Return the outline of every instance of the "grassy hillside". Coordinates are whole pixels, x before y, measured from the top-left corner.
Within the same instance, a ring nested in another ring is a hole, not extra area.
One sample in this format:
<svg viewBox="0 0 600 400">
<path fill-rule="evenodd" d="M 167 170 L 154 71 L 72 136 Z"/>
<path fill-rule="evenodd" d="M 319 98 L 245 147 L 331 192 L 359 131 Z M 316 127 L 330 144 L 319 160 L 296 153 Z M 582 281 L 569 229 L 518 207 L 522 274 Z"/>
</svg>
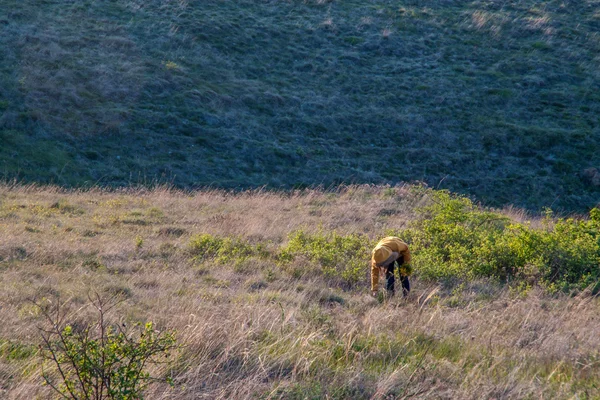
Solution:
<svg viewBox="0 0 600 400">
<path fill-rule="evenodd" d="M 598 203 L 600 189 L 579 178 L 582 169 L 600 166 L 600 59 L 600 7 L 596 1 L 382 1 L 210 1 L 159 0 L 73 1 L 0 0 L 0 173 L 4 178 L 72 185 L 126 185 L 132 183 L 172 182 L 180 186 L 254 187 L 265 185 L 284 188 L 345 182 L 380 182 L 419 181 L 473 195 L 492 205 L 514 204 L 538 211 L 544 206 L 581 211 Z"/>
<path fill-rule="evenodd" d="M 82 327 L 93 313 L 87 296 L 95 291 L 106 298 L 117 294 L 123 301 L 108 314 L 109 321 L 127 326 L 152 321 L 158 329 L 176 329 L 181 351 L 173 355 L 173 364 L 153 369 L 154 375 L 173 378 L 175 387 L 157 381 L 147 392 L 147 399 L 383 399 L 396 398 L 447 399 L 598 398 L 600 379 L 598 364 L 600 300 L 589 291 L 580 291 L 576 295 L 550 294 L 542 286 L 477 279 L 459 281 L 424 280 L 419 262 L 430 255 L 425 251 L 414 251 L 416 271 L 411 297 L 379 301 L 368 296 L 368 249 L 386 230 L 413 227 L 420 218 L 416 208 L 434 204 L 432 194 L 411 188 L 350 187 L 335 194 L 316 191 L 288 194 L 252 192 L 235 195 L 219 191 L 184 193 L 165 190 L 109 192 L 99 190 L 68 192 L 57 188 L 0 187 L 0 331 L 0 397 L 7 399 L 51 398 L 49 386 L 42 386 L 38 346 L 40 342 L 38 327 L 45 327 L 44 318 L 29 299 L 45 305 L 64 301 L 68 323 Z M 335 268 L 343 268 L 360 257 L 362 274 L 352 286 L 327 272 L 327 240 L 322 245 L 319 259 L 293 249 L 291 233 L 302 230 L 307 238 L 335 234 L 344 246 L 359 237 L 365 251 L 354 253 L 346 246 Z M 515 224 L 525 223 L 528 215 L 514 212 L 501 214 Z M 533 220 L 530 225 L 542 233 L 546 222 Z M 282 249 L 297 257 L 282 264 Z"/>
</svg>

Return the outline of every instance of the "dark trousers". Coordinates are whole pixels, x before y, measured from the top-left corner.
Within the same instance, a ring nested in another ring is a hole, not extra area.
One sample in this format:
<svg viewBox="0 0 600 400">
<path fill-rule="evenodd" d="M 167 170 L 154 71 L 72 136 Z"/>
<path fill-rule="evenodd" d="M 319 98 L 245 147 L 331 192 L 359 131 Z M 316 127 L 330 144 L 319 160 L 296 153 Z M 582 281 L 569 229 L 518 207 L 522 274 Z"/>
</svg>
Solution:
<svg viewBox="0 0 600 400">
<path fill-rule="evenodd" d="M 393 294 L 395 291 L 395 271 L 396 265 L 400 266 L 404 263 L 404 259 L 401 255 L 397 260 L 397 261 L 392 263 L 387 266 L 385 275 L 387 280 L 387 290 Z M 407 276 L 400 275 L 400 280 L 402 287 L 404 297 L 410 292 L 410 286 L 409 277 Z"/>
</svg>

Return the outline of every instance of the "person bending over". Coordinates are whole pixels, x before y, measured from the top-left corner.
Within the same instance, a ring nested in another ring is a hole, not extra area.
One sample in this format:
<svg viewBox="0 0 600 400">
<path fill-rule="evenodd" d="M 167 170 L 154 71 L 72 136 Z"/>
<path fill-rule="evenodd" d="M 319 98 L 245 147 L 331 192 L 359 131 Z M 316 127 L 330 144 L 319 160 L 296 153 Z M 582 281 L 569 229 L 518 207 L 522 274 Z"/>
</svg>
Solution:
<svg viewBox="0 0 600 400">
<path fill-rule="evenodd" d="M 371 267 L 371 294 L 376 297 L 378 290 L 379 276 L 380 272 L 384 272 L 386 277 L 388 294 L 392 296 L 395 294 L 395 270 L 398 268 L 403 295 L 407 296 L 410 291 L 409 275 L 411 274 L 412 270 L 410 266 L 411 257 L 409 249 L 407 244 L 397 237 L 386 237 L 379 241 L 372 252 Z"/>
</svg>

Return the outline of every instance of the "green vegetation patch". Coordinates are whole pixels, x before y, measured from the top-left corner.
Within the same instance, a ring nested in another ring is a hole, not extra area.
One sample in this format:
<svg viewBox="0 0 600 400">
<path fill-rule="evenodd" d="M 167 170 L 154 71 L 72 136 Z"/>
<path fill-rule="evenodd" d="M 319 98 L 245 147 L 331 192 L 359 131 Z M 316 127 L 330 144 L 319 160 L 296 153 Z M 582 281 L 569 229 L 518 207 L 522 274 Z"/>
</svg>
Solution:
<svg viewBox="0 0 600 400">
<path fill-rule="evenodd" d="M 332 232 L 319 232 L 315 234 L 309 234 L 301 230 L 289 234 L 287 245 L 280 249 L 278 256 L 280 263 L 286 264 L 301 256 L 320 266 L 323 273 L 327 278 L 340 279 L 351 286 L 365 279 L 368 269 L 368 261 L 370 257 L 370 252 L 374 244 L 367 236 L 358 234 L 342 235 Z"/>
<path fill-rule="evenodd" d="M 261 244 L 253 245 L 239 238 L 223 237 L 216 236 L 209 234 L 199 234 L 194 236 L 190 239 L 188 249 L 191 255 L 198 260 L 202 260 L 213 259 L 218 262 L 223 264 L 232 263 L 241 263 L 252 257 L 268 257 L 269 254 L 265 244 Z"/>
<path fill-rule="evenodd" d="M 484 278 L 517 285 L 514 289 L 522 292 L 533 285 L 540 285 L 550 292 L 580 290 L 590 287 L 595 294 L 600 288 L 600 210 L 592 209 L 588 218 L 553 218 L 550 210 L 537 227 L 528 222 L 517 222 L 498 212 L 477 206 L 468 198 L 443 191 L 424 189 L 430 198 L 430 204 L 418 210 L 419 217 L 406 228 L 398 231 L 390 230 L 386 234 L 399 236 L 409 244 L 413 256 L 412 267 L 416 275 L 427 281 L 444 282 L 456 287 L 462 283 L 475 281 Z M 289 234 L 287 242 L 273 252 L 266 243 L 252 244 L 240 238 L 215 236 L 208 234 L 201 234 L 191 237 L 187 251 L 198 261 L 213 260 L 221 264 L 231 264 L 236 272 L 250 272 L 258 266 L 261 270 L 269 270 L 269 265 L 276 264 L 295 278 L 300 278 L 306 271 L 315 271 L 328 279 L 330 283 L 350 288 L 363 284 L 368 279 L 370 254 L 377 241 L 365 235 L 319 231 L 315 233 L 299 230 Z"/>
<path fill-rule="evenodd" d="M 529 223 L 518 223 L 497 212 L 483 210 L 467 198 L 442 191 L 429 191 L 432 203 L 420 210 L 421 218 L 411 224 L 409 228 L 395 233 L 407 240 L 414 254 L 414 267 L 419 276 L 428 280 L 464 281 L 484 277 L 493 277 L 507 283 L 514 280 L 540 284 L 550 291 L 585 288 L 600 281 L 600 210 L 592 209 L 589 219 L 564 218 L 552 220 L 550 210 L 540 228 L 535 228 Z"/>
<path fill-rule="evenodd" d="M 38 349 L 36 345 L 23 343 L 17 340 L 0 339 L 0 359 L 7 361 L 13 361 L 30 359 L 38 353 Z"/>
</svg>

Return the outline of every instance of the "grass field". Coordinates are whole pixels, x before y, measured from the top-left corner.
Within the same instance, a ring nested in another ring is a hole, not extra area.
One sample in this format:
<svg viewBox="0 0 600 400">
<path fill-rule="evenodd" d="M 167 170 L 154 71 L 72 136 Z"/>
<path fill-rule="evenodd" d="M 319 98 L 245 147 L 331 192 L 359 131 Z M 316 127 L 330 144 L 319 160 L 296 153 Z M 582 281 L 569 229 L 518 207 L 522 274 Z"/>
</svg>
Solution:
<svg viewBox="0 0 600 400">
<path fill-rule="evenodd" d="M 287 188 L 346 183 L 392 183 L 418 181 L 472 195 L 492 206 L 512 204 L 538 212 L 545 206 L 567 211 L 584 211 L 598 203 L 600 189 L 580 177 L 584 168 L 600 168 L 600 65 L 600 6 L 597 1 L 398 1 L 215 1 L 158 0 L 76 1 L 0 0 L 0 176 L 5 179 L 79 186 L 169 183 L 182 187 L 254 188 L 258 187 Z"/>
<path fill-rule="evenodd" d="M 46 322 L 32 302 L 64 302 L 71 324 L 84 323 L 92 313 L 87 296 L 95 292 L 106 297 L 117 295 L 123 300 L 109 315 L 111 321 L 129 325 L 153 321 L 158 329 L 176 329 L 181 351 L 174 356 L 172 365 L 155 368 L 154 375 L 174 377 L 175 387 L 156 382 L 147 392 L 147 399 L 348 399 L 434 398 L 439 399 L 591 399 L 600 397 L 600 363 L 599 299 L 586 290 L 570 296 L 549 293 L 534 285 L 526 290 L 521 286 L 485 280 L 448 284 L 421 280 L 417 272 L 411 297 L 379 301 L 368 296 L 369 252 L 364 253 L 364 277 L 352 287 L 326 277 L 315 262 L 300 256 L 284 266 L 277 261 L 276 252 L 289 241 L 288 235 L 301 229 L 308 234 L 336 231 L 340 235 L 359 234 L 376 241 L 386 230 L 404 228 L 417 217 L 415 209 L 431 202 L 426 193 L 409 187 L 347 187 L 335 193 L 316 191 L 281 193 L 258 191 L 235 194 L 220 191 L 178 192 L 165 189 L 109 191 L 95 189 L 71 192 L 51 187 L 0 186 L 0 372 L 0 397 L 7 399 L 49 399 L 51 389 L 42 385 L 38 347 L 40 340 L 38 328 Z M 202 238 L 222 238 L 226 252 L 199 251 Z M 516 223 L 531 219 L 525 212 L 507 208 L 502 213 Z"/>
</svg>

